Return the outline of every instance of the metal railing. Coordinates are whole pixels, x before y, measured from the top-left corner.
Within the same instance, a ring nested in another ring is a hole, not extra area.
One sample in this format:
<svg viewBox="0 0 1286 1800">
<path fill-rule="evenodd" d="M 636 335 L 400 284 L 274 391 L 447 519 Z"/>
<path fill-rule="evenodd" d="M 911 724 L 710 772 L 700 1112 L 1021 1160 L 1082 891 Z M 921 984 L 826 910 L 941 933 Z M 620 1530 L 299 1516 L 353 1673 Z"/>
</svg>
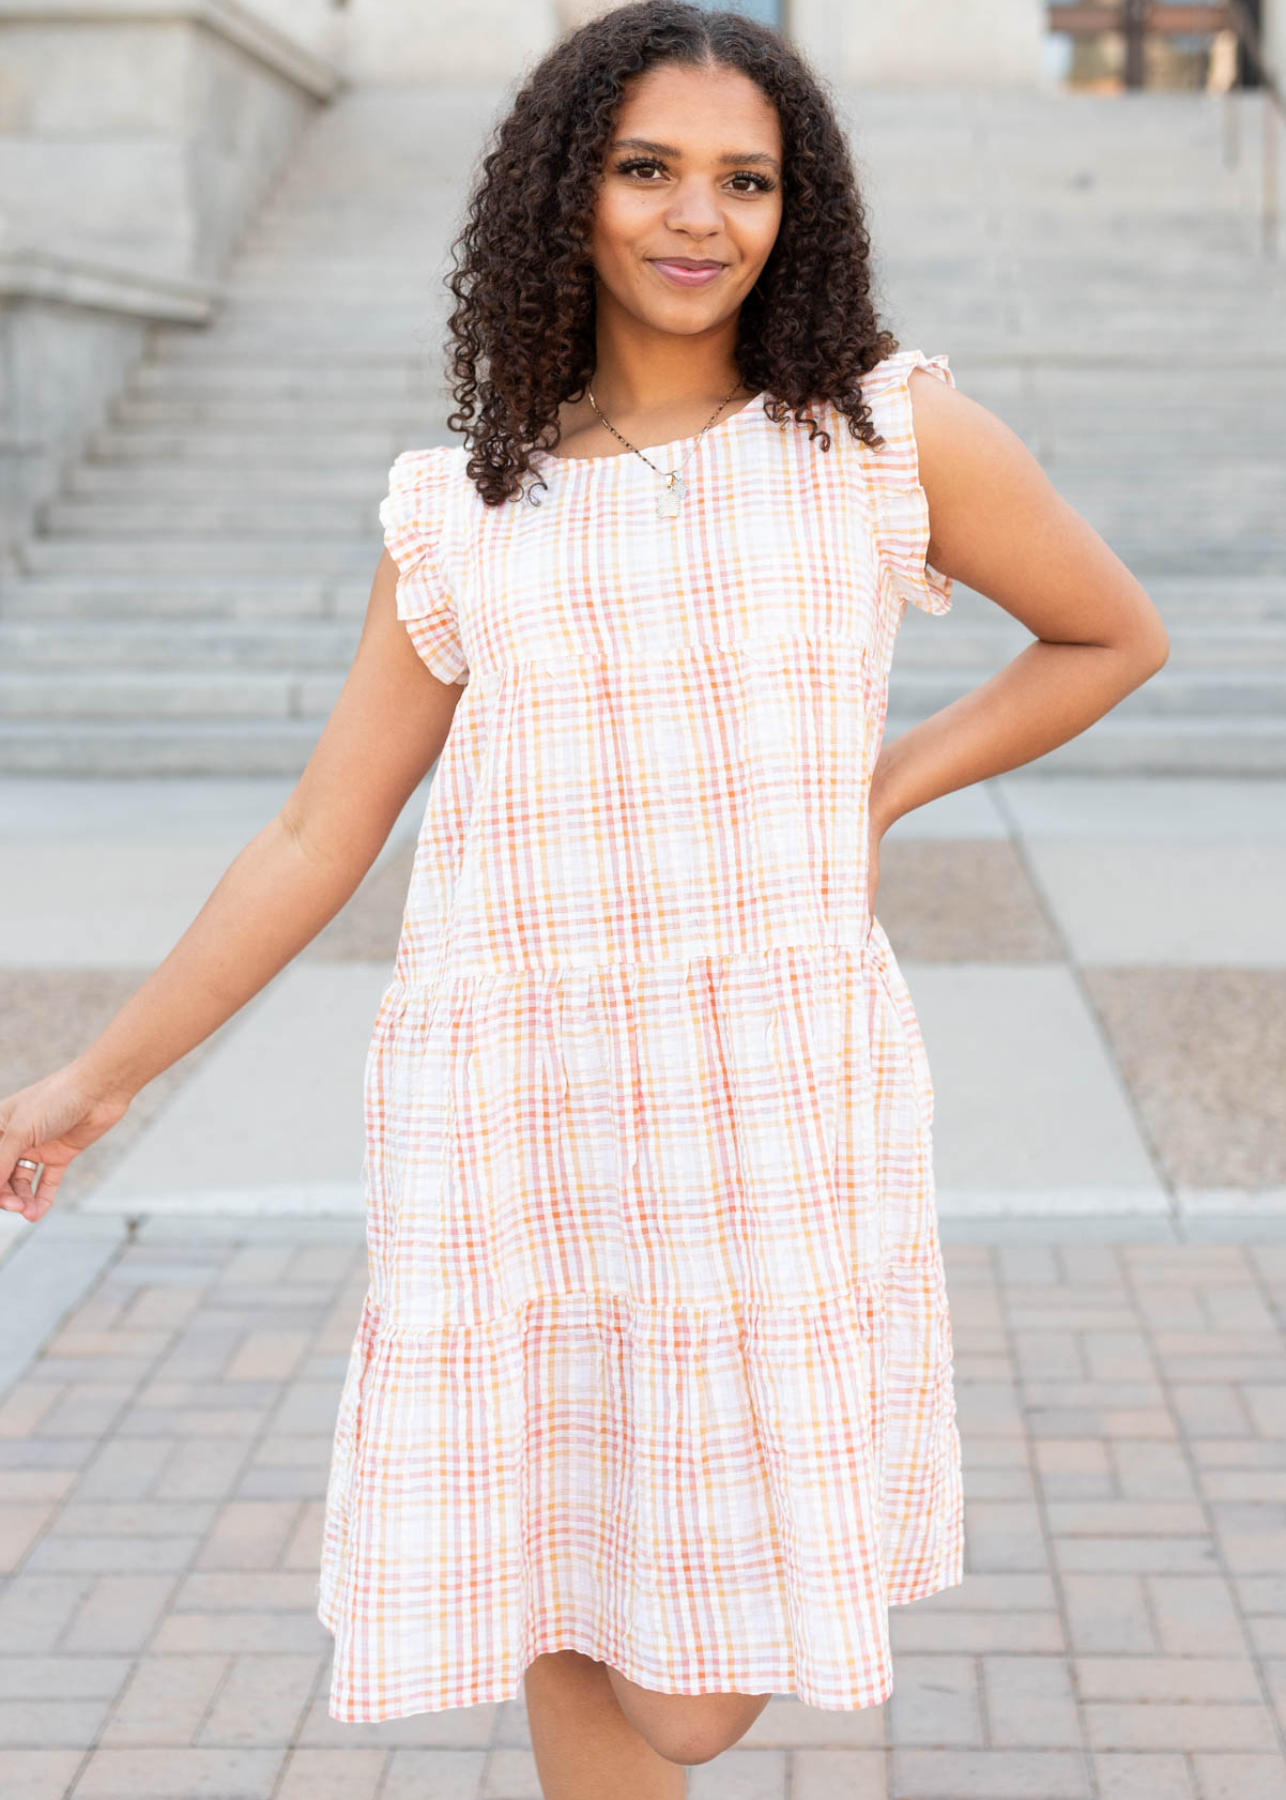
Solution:
<svg viewBox="0 0 1286 1800">
<path fill-rule="evenodd" d="M 1276 257 L 1280 248 L 1280 143 L 1284 106 L 1281 87 L 1266 63 L 1259 25 L 1241 0 L 1228 0 L 1229 27 L 1235 31 L 1244 58 L 1254 70 L 1262 97 L 1261 135 L 1262 141 L 1261 235 L 1264 254 Z M 1248 90 L 1231 84 L 1225 91 L 1225 160 L 1235 166 L 1240 160 L 1241 140 L 1240 96 Z"/>
<path fill-rule="evenodd" d="M 1234 77 L 1224 88 L 1224 161 L 1231 167 L 1240 162 L 1242 143 L 1241 96 L 1256 91 L 1262 96 L 1261 246 L 1265 255 L 1277 256 L 1281 239 L 1280 161 L 1282 125 L 1286 110 L 1280 85 L 1267 65 L 1259 25 L 1243 0 L 1224 0 L 1224 4 L 1204 5 L 1155 4 L 1152 0 L 1119 0 L 1118 4 L 1052 4 L 1047 9 L 1050 30 L 1074 36 L 1095 36 L 1105 32 L 1122 33 L 1125 43 L 1124 85 L 1136 89 L 1144 84 L 1144 42 L 1149 35 L 1172 36 L 1234 32 L 1242 63 L 1252 69 L 1258 88 L 1248 88 Z"/>
</svg>

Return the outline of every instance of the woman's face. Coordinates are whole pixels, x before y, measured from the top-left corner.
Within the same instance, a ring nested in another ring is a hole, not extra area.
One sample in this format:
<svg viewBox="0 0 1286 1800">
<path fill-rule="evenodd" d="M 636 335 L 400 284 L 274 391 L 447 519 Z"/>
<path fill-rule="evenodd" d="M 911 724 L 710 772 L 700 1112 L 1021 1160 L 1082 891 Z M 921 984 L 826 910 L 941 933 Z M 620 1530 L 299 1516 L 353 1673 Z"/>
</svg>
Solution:
<svg viewBox="0 0 1286 1800">
<path fill-rule="evenodd" d="M 739 71 L 662 64 L 637 79 L 621 106 L 605 154 L 591 237 L 600 301 L 616 302 L 629 316 L 668 333 L 697 334 L 734 316 L 763 268 L 778 232 L 781 215 L 781 133 L 776 111 L 759 88 Z M 684 279 L 683 268 L 698 262 L 718 265 L 708 276 Z"/>
</svg>

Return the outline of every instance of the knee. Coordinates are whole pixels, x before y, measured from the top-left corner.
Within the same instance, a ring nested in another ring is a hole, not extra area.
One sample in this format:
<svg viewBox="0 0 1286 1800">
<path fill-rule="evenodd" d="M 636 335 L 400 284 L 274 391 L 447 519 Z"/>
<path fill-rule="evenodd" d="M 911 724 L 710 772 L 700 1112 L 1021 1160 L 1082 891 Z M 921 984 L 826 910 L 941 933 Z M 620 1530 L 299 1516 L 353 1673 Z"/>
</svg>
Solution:
<svg viewBox="0 0 1286 1800">
<path fill-rule="evenodd" d="M 645 1734 L 649 1743 L 664 1759 L 681 1766 L 692 1766 L 710 1762 L 742 1739 L 772 1696 L 764 1695 L 733 1711 L 723 1706 L 687 1708 L 667 1718 L 649 1720 Z"/>
<path fill-rule="evenodd" d="M 664 1759 L 680 1766 L 694 1766 L 712 1761 L 738 1739 L 730 1736 L 726 1732 L 715 1734 L 705 1729 L 687 1730 L 648 1733 L 649 1743 Z"/>
</svg>

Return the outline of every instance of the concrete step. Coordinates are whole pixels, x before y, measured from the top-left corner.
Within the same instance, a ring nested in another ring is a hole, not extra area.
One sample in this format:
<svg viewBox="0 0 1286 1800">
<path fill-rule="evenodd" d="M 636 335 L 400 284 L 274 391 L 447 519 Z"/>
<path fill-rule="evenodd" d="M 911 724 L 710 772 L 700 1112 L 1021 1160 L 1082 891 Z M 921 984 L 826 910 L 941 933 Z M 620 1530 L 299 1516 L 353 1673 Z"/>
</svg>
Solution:
<svg viewBox="0 0 1286 1800">
<path fill-rule="evenodd" d="M 119 470 L 122 479 L 128 478 L 128 465 L 152 463 L 169 467 L 180 465 L 212 472 L 231 465 L 250 468 L 257 474 L 286 473 L 283 463 L 306 479 L 310 470 L 321 472 L 338 465 L 388 466 L 399 449 L 406 446 L 405 433 L 392 428 L 346 429 L 341 436 L 312 434 L 287 421 L 270 430 L 260 430 L 250 439 L 241 427 L 206 428 L 196 437 L 182 426 L 156 427 L 120 425 L 102 427 L 88 439 L 87 452 L 92 461 L 81 466 L 85 469 Z M 421 437 L 421 444 L 446 441 L 448 434 L 439 427 L 435 437 Z"/>
<path fill-rule="evenodd" d="M 116 572 L 97 569 L 90 573 L 46 574 L 11 577 L 0 585 L 0 618 L 6 622 L 33 621 L 46 628 L 53 621 L 74 621 L 191 620 L 306 620 L 327 623 L 350 614 L 369 594 L 370 576 L 340 579 L 331 567 L 309 578 L 293 570 L 279 575 L 264 573 L 214 575 L 189 568 L 168 574 L 151 573 L 134 568 Z"/>
<path fill-rule="evenodd" d="M 40 669 L 18 670 L 0 669 L 0 720 L 58 723 L 65 721 L 120 720 L 173 721 L 182 728 L 196 721 L 287 719 L 322 719 L 330 712 L 343 684 L 344 671 L 253 669 L 203 670 L 179 668 Z"/>
<path fill-rule="evenodd" d="M 311 400 L 336 396 L 346 403 L 363 398 L 398 401 L 422 389 L 426 369 L 438 362 L 436 355 L 422 359 L 374 354 L 363 357 L 348 351 L 342 359 L 319 363 L 302 359 L 286 362 L 270 358 L 235 358 L 229 355 L 175 363 L 156 359 L 138 366 L 131 379 L 131 393 L 138 397 L 158 396 L 174 399 L 208 399 L 212 394 L 230 397 L 298 397 Z"/>
<path fill-rule="evenodd" d="M 40 721 L 0 721 L 0 773 L 57 775 L 71 777 L 280 775 L 298 777 L 317 742 L 324 721 L 317 718 L 220 722 L 198 721 L 185 726 L 168 723 L 59 721 L 54 728 Z"/>
<path fill-rule="evenodd" d="M 267 503 L 273 499 L 367 507 L 373 485 L 382 491 L 389 467 L 381 455 L 353 457 L 342 442 L 333 446 L 329 458 L 303 465 L 266 454 L 255 460 L 208 460 L 203 456 L 164 460 L 157 458 L 83 462 L 66 476 L 64 500 L 132 505 L 143 499 L 153 503 L 163 496 L 187 504 L 215 500 L 223 504 Z"/>
<path fill-rule="evenodd" d="M 1286 776 L 1286 720 L 1280 717 L 1231 719 L 1151 718 L 1121 718 L 1117 712 L 1098 721 L 1085 732 L 1022 767 L 1023 775 L 1056 776 L 1066 773 L 1251 776 Z M 886 743 L 918 723 L 925 714 L 890 707 L 885 730 Z"/>
<path fill-rule="evenodd" d="M 366 499 L 343 501 L 336 497 L 309 498 L 301 495 L 271 495 L 256 499 L 231 495 L 200 499 L 174 495 L 158 498 L 89 499 L 74 497 L 43 502 L 36 510 L 37 527 L 62 547 L 84 539 L 123 538 L 141 543 L 226 534 L 252 548 L 257 541 L 278 536 L 356 539 L 366 530 L 374 529 L 378 540 L 377 510 L 385 489 L 381 477 L 368 478 Z"/>
<path fill-rule="evenodd" d="M 252 576 L 319 575 L 350 578 L 360 570 L 371 580 L 382 550 L 378 521 L 363 535 L 285 538 L 279 534 L 230 541 L 222 537 L 183 537 L 147 539 L 86 536 L 26 539 L 17 549 L 22 573 L 88 575 L 94 572 L 121 574 L 133 573 L 184 577 L 195 567 L 212 574 Z"/>
<path fill-rule="evenodd" d="M 1258 716 L 1278 719 L 1286 728 L 1286 660 L 1268 667 L 1176 665 L 1172 659 L 1150 680 L 1123 699 L 1113 711 L 1124 717 L 1240 718 Z M 890 682 L 890 709 L 909 709 L 922 716 L 936 712 L 979 685 L 977 669 L 904 663 L 895 655 Z"/>
<path fill-rule="evenodd" d="M 251 438 L 263 428 L 280 425 L 317 434 L 336 434 L 356 431 L 412 434 L 427 427 L 437 413 L 437 392 L 426 383 L 421 395 L 377 403 L 366 394 L 342 395 L 302 394 L 296 397 L 212 396 L 186 399 L 128 394 L 115 401 L 110 422 L 116 425 L 177 426 L 192 434 L 208 425 L 238 428 Z"/>
<path fill-rule="evenodd" d="M 104 672 L 185 674 L 196 671 L 309 672 L 346 673 L 356 651 L 362 619 L 309 619 L 304 629 L 298 619 L 278 620 L 123 619 L 105 616 L 90 620 L 62 620 L 54 630 L 47 619 L 0 619 L 0 682 L 12 675 L 40 672 L 97 675 Z"/>
</svg>

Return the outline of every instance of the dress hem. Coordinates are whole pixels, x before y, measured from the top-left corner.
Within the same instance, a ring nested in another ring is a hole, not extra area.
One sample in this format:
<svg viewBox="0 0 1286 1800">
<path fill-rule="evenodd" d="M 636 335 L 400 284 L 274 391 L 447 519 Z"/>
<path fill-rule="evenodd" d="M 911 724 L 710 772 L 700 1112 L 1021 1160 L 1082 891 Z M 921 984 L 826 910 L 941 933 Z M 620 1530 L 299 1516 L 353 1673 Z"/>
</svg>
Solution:
<svg viewBox="0 0 1286 1800">
<path fill-rule="evenodd" d="M 759 1678 L 769 1685 L 753 1687 L 649 1687 L 649 1691 L 670 1695 L 697 1695 L 720 1693 L 770 1694 L 774 1697 L 793 1697 L 821 1711 L 855 1711 L 886 1702 L 894 1688 L 894 1669 L 891 1657 L 885 1664 L 880 1692 L 868 1699 L 846 1698 L 822 1698 L 817 1688 L 796 1685 L 794 1675 L 786 1676 L 779 1683 L 768 1677 Z M 523 1680 L 521 1675 L 516 1687 L 498 1680 L 471 1700 L 380 1710 L 334 1709 L 333 1697 L 328 1700 L 328 1717 L 341 1724 L 383 1723 L 427 1713 L 438 1713 L 487 1704 L 501 1704 L 523 1698 Z M 603 1646 L 574 1631 L 556 1635 L 537 1655 L 572 1649 L 594 1660 L 608 1662 L 627 1679 L 647 1687 L 650 1671 L 616 1651 L 614 1661 L 602 1654 Z M 958 1541 L 956 1554 L 919 1582 L 888 1599 L 888 1606 L 908 1604 L 964 1584 L 963 1543 Z M 317 1615 L 324 1629 L 333 1637 L 335 1630 L 326 1607 L 319 1606 Z"/>
</svg>

